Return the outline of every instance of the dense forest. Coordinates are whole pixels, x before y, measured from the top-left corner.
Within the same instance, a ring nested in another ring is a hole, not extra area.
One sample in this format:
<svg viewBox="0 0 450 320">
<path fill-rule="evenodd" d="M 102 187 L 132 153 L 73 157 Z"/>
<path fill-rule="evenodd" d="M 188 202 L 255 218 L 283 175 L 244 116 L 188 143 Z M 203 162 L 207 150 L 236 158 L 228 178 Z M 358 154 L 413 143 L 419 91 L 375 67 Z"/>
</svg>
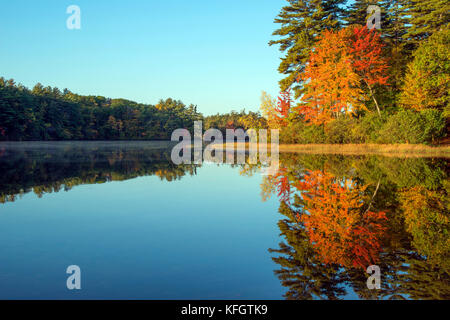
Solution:
<svg viewBox="0 0 450 320">
<path fill-rule="evenodd" d="M 170 139 L 171 132 L 178 128 L 192 128 L 194 121 L 202 118 L 195 105 L 186 106 L 181 101 L 170 99 L 162 100 L 156 105 L 148 105 L 122 99 L 111 99 L 100 96 L 83 96 L 75 94 L 66 89 L 62 91 L 57 88 L 45 87 L 38 83 L 31 91 L 22 85 L 16 85 L 13 80 L 6 80 L 0 77 L 0 140 L 89 140 L 150 139 L 165 140 Z"/>
<path fill-rule="evenodd" d="M 204 120 L 204 129 L 215 128 L 223 131 L 234 128 L 263 128 L 267 127 L 266 121 L 259 112 L 233 111 L 229 113 L 204 117 L 194 105 L 187 106 L 180 101 L 169 98 L 165 100 L 161 100 L 155 105 L 142 104 L 123 99 L 112 99 L 101 96 L 84 96 L 73 93 L 67 89 L 62 91 L 57 88 L 45 87 L 38 83 L 31 91 L 22 85 L 16 85 L 14 80 L 6 80 L 0 77 L 0 140 L 115 140 L 170 140 L 171 134 L 175 129 L 184 128 L 192 131 L 194 120 Z"/>
<path fill-rule="evenodd" d="M 351 0 L 288 0 L 274 20 L 278 27 L 273 33 L 274 39 L 268 45 L 278 45 L 282 55 L 278 70 L 283 77 L 279 84 L 281 92 L 277 100 L 263 92 L 260 112 L 233 112 L 204 117 L 194 105 L 187 106 L 180 101 L 171 99 L 161 100 L 157 105 L 148 105 L 122 99 L 111 99 L 100 96 L 82 96 L 65 89 L 45 87 L 38 83 L 32 90 L 0 77 L 0 140 L 71 140 L 168 139 L 175 128 L 192 129 L 194 120 L 204 120 L 204 130 L 213 127 L 222 130 L 229 128 L 269 128 L 281 130 L 280 139 L 282 143 L 444 143 L 448 140 L 450 74 L 450 37 L 449 20 L 450 4 L 444 0 Z M 379 16 L 373 11 L 368 10 L 370 6 L 379 8 Z"/>
<path fill-rule="evenodd" d="M 288 143 L 440 143 L 448 132 L 450 77 L 450 65 L 449 52 L 450 38 L 449 19 L 450 5 L 448 1 L 434 0 L 357 0 L 352 2 L 344 0 L 324 0 L 292 1 L 283 7 L 274 22 L 280 26 L 273 34 L 275 38 L 269 45 L 278 45 L 283 55 L 278 70 L 284 76 L 280 82 L 281 94 L 277 101 L 263 92 L 262 111 L 271 128 L 281 128 L 281 141 Z M 373 6 L 377 6 L 378 10 L 372 10 Z"/>
</svg>

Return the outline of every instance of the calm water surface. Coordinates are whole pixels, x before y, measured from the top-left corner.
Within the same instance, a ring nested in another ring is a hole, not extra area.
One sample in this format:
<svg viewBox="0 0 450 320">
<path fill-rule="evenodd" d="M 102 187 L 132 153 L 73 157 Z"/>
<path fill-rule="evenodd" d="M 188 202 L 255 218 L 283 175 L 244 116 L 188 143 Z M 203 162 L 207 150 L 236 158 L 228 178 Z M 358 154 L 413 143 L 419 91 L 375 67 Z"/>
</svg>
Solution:
<svg viewBox="0 0 450 320">
<path fill-rule="evenodd" d="M 264 175 L 262 165 L 174 165 L 170 160 L 170 145 L 162 142 L 77 142 L 37 143 L 0 143 L 0 299 L 334 299 L 411 299 L 450 298 L 449 267 L 449 199 L 448 160 L 440 159 L 280 154 L 280 171 L 274 176 Z M 81 266 L 82 290 L 68 290 L 66 268 L 70 265 Z M 381 270 L 381 290 L 369 290 L 366 285 L 368 265 L 378 265 Z"/>
</svg>

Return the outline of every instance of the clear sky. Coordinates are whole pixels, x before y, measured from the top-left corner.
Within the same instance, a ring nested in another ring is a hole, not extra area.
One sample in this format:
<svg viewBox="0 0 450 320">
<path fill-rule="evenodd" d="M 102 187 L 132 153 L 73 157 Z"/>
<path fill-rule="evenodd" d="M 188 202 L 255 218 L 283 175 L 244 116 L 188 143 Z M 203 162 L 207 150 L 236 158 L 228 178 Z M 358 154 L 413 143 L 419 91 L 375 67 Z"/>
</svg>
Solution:
<svg viewBox="0 0 450 320">
<path fill-rule="evenodd" d="M 278 81 L 281 77 L 277 71 L 281 54 L 276 46 L 269 47 L 268 43 L 276 26 L 272 21 L 285 4 L 286 0 L 189 0 L 158 0 L 57 0 L 0 0 L 0 76 L 12 78 L 28 87 L 34 86 L 37 82 L 86 95 L 101 95 L 113 98 L 125 98 L 139 102 L 156 104 L 159 99 L 170 97 L 181 100 L 186 104 L 197 104 L 200 112 L 206 115 L 240 109 L 258 110 L 261 91 L 265 90 L 274 96 L 278 93 Z M 67 15 L 66 8 L 73 4 L 81 7 L 81 30 L 69 30 L 66 26 Z"/>
</svg>

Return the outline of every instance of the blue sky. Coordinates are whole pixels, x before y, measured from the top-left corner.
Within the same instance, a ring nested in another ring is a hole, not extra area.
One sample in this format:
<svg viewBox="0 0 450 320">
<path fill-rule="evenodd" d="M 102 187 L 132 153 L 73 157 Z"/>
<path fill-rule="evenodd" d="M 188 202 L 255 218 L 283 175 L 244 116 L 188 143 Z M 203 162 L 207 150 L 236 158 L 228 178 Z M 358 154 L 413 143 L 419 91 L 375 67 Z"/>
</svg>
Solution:
<svg viewBox="0 0 450 320">
<path fill-rule="evenodd" d="M 207 114 L 243 109 L 257 110 L 262 89 L 275 96 L 278 92 L 278 81 L 281 77 L 277 71 L 280 54 L 277 46 L 269 47 L 268 43 L 276 26 L 272 21 L 287 1 L 283 0 L 230 0 L 226 1 L 186 0 L 159 1 L 151 0 L 77 0 L 67 1 L 45 0 L 21 0 L 9 1 L 1 0 L 0 5 L 0 76 L 12 78 L 30 88 L 38 82 L 47 85 L 68 88 L 74 92 L 87 95 L 101 95 L 114 98 L 125 98 L 141 102 L 154 104 L 161 98 L 170 97 L 181 100 L 186 104 L 197 104 L 200 112 Z M 66 28 L 67 13 L 66 8 L 73 3 L 81 8 L 81 30 L 70 30 Z"/>
</svg>

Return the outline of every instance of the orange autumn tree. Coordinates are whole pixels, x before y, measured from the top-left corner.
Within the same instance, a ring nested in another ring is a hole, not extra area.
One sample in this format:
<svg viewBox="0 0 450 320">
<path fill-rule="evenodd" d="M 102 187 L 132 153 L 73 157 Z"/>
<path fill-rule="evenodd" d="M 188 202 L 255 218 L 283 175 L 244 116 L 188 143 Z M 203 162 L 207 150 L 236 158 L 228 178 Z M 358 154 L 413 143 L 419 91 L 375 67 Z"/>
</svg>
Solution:
<svg viewBox="0 0 450 320">
<path fill-rule="evenodd" d="M 364 268 L 376 262 L 381 251 L 380 240 L 385 230 L 383 223 L 386 218 L 385 212 L 373 212 L 364 204 L 363 197 L 366 186 L 361 186 L 348 179 L 338 179 L 325 171 L 308 171 L 303 180 L 294 185 L 301 192 L 304 205 L 304 214 L 298 216 L 299 221 L 303 223 L 311 243 L 323 262 L 329 264 L 338 264 L 348 267 L 357 267 Z"/>
<path fill-rule="evenodd" d="M 367 99 L 364 89 L 369 88 L 369 94 L 374 100 L 378 111 L 379 107 L 374 95 L 373 85 L 378 84 L 386 84 L 387 78 L 384 74 L 387 68 L 386 62 L 381 58 L 381 43 L 378 34 L 374 31 L 368 31 L 366 27 L 350 27 L 335 31 L 325 30 L 320 37 L 316 45 L 310 54 L 309 60 L 304 71 L 299 77 L 304 83 L 305 92 L 302 97 L 302 102 L 296 107 L 296 111 L 304 117 L 305 121 L 316 124 L 325 124 L 342 115 L 352 114 L 359 110 L 367 110 L 363 102 Z"/>
<path fill-rule="evenodd" d="M 356 110 L 364 107 L 360 102 L 360 98 L 362 91 L 358 86 L 359 78 L 352 66 L 351 61 L 351 56 L 348 43 L 349 35 L 349 29 L 342 29 L 336 32 L 325 30 L 320 37 L 315 47 L 310 53 L 310 57 L 304 72 L 300 77 L 304 82 L 305 93 L 302 97 L 303 102 L 298 105 L 297 112 L 303 115 L 306 121 L 316 124 L 321 124 L 326 123 L 337 117 L 341 114 L 351 113 Z"/>
</svg>

